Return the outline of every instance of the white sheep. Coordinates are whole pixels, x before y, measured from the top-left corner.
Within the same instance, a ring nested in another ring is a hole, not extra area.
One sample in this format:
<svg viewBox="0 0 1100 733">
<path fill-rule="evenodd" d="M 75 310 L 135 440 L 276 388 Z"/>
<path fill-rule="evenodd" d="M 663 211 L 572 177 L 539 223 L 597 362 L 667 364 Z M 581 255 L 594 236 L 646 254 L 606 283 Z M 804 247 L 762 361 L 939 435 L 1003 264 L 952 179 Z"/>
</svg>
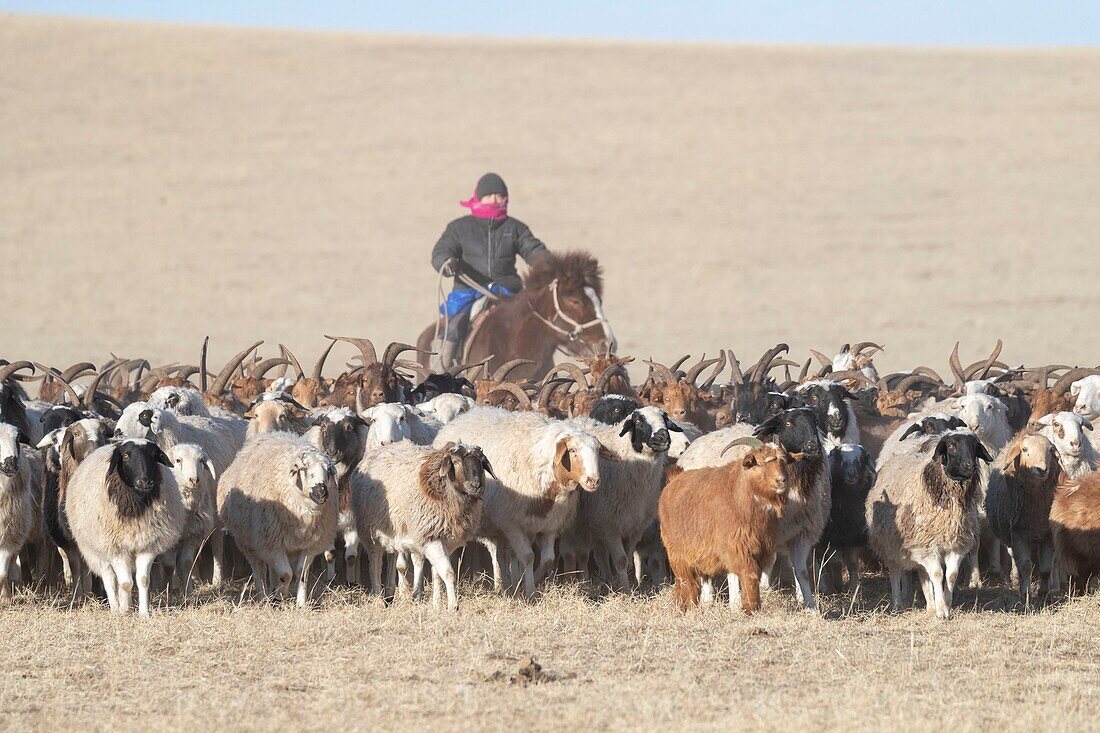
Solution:
<svg viewBox="0 0 1100 733">
<path fill-rule="evenodd" d="M 1100 464 L 1100 454 L 1092 440 L 1084 431 L 1093 432 L 1093 426 L 1090 421 L 1076 413 L 1063 411 L 1046 415 L 1035 421 L 1040 427 L 1040 433 L 1053 444 L 1058 454 L 1060 463 L 1068 478 L 1073 479 L 1079 478 L 1097 469 Z"/>
<path fill-rule="evenodd" d="M 13 425 L 0 422 L 0 603 L 8 603 L 11 599 L 11 590 L 9 580 L 15 561 L 24 545 L 36 534 L 38 523 L 38 491 L 35 467 L 28 453 L 29 438 Z"/>
<path fill-rule="evenodd" d="M 178 485 L 185 514 L 185 520 L 180 539 L 176 546 L 161 555 L 161 562 L 164 567 L 165 575 L 173 587 L 183 578 L 183 596 L 189 596 L 192 588 L 193 567 L 199 550 L 216 529 L 215 513 L 217 469 L 200 445 L 183 443 L 171 447 L 167 452 Z"/>
<path fill-rule="evenodd" d="M 146 400 L 150 406 L 157 409 L 168 410 L 180 416 L 188 416 L 211 417 L 211 413 L 209 408 L 199 391 L 192 388 L 169 386 L 159 388 L 152 392 Z"/>
<path fill-rule="evenodd" d="M 575 515 L 578 498 L 575 490 L 596 491 L 600 483 L 600 454 L 602 447 L 595 437 L 575 427 L 533 412 L 513 412 L 491 407 L 478 407 L 460 416 L 440 430 L 435 441 L 435 448 L 450 442 L 479 445 L 491 463 L 499 480 L 488 481 L 479 538 L 489 549 L 493 564 L 495 589 L 502 589 L 503 576 L 500 558 L 500 543 L 504 542 L 522 575 L 522 591 L 527 598 L 533 597 L 536 584 L 533 544 L 538 543 L 541 568 L 549 567 L 554 558 L 554 542 Z"/>
<path fill-rule="evenodd" d="M 123 614 L 130 610 L 131 592 L 136 578 L 139 597 L 139 615 L 149 616 L 150 569 L 155 558 L 175 546 L 180 537 L 186 515 L 168 457 L 155 443 L 142 439 L 127 439 L 117 443 L 96 449 L 76 468 L 66 492 L 66 510 L 74 539 L 90 570 L 101 578 L 112 610 Z"/>
<path fill-rule="evenodd" d="M 368 448 L 375 448 L 407 439 L 418 445 L 431 445 L 442 424 L 411 406 L 400 403 L 383 403 L 364 410 L 360 414 L 370 425 L 368 436 Z"/>
<path fill-rule="evenodd" d="M 1074 413 L 1090 421 L 1100 418 L 1100 375 L 1090 375 L 1071 384 L 1070 393 L 1075 399 Z"/>
<path fill-rule="evenodd" d="M 458 610 L 454 573 L 449 554 L 475 537 L 480 524 L 486 472 L 492 475 L 492 466 L 478 447 L 449 443 L 437 449 L 400 441 L 369 453 L 352 476 L 352 499 L 360 535 L 371 548 L 371 591 L 382 593 L 381 572 L 383 551 L 400 554 L 410 553 L 416 566 L 420 566 L 425 558 L 431 563 L 433 574 L 433 604 L 438 606 L 440 581 L 446 586 L 449 610 Z"/>
<path fill-rule="evenodd" d="M 967 430 L 955 430 L 922 440 L 919 452 L 898 454 L 880 468 L 876 482 L 867 499 L 866 512 L 870 546 L 889 571 L 893 610 L 900 610 L 902 572 L 917 569 L 928 609 L 944 620 L 949 617 L 953 591 L 961 563 L 977 545 L 980 530 L 978 504 L 984 494 L 982 485 L 984 478 L 977 461 L 991 462 L 992 456 L 975 434 Z"/>
<path fill-rule="evenodd" d="M 261 597 L 270 596 L 269 572 L 276 583 L 279 595 L 285 597 L 291 590 L 292 579 L 297 583 L 297 604 L 304 607 L 307 599 L 308 571 L 313 558 L 330 547 L 337 528 L 336 469 L 330 458 L 301 437 L 286 433 L 276 432 L 258 436 L 249 441 L 219 480 L 218 509 L 219 522 L 232 536 L 252 567 L 254 580 Z"/>
<path fill-rule="evenodd" d="M 1012 438 L 1014 433 L 1008 421 L 1006 405 L 999 399 L 984 393 L 963 395 L 955 400 L 952 412 L 957 415 L 965 422 L 968 429 L 975 433 L 984 444 L 991 454 L 997 454 Z"/>
<path fill-rule="evenodd" d="M 453 393 L 443 393 L 431 399 L 416 405 L 417 409 L 426 415 L 431 416 L 442 425 L 449 423 L 457 416 L 472 409 L 476 404 L 474 399 L 465 395 Z"/>
</svg>

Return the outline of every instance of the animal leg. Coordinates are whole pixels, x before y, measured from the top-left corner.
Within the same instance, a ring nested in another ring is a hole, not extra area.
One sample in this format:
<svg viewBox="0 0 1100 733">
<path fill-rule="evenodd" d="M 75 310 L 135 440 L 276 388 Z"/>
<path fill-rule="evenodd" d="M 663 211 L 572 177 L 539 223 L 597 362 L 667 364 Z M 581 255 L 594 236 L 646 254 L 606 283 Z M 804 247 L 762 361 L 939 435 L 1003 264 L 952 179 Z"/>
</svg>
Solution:
<svg viewBox="0 0 1100 733">
<path fill-rule="evenodd" d="M 102 568 L 102 573 L 101 577 L 111 612 L 120 613 L 118 594 L 117 581 L 114 571 L 109 563 Z"/>
<path fill-rule="evenodd" d="M 905 571 L 892 567 L 888 571 L 891 590 L 891 610 L 895 613 L 900 612 L 902 601 L 902 573 Z"/>
<path fill-rule="evenodd" d="M 188 597 L 193 591 L 193 583 L 195 568 L 195 562 L 198 550 L 197 546 L 193 542 L 189 542 L 181 546 L 179 550 L 179 562 L 177 566 L 177 571 L 183 579 L 183 588 L 182 592 L 184 598 Z"/>
<path fill-rule="evenodd" d="M 140 617 L 146 618 L 150 617 L 149 602 L 150 580 L 150 571 L 156 556 L 150 553 L 142 553 L 137 555 L 135 560 L 136 572 L 136 580 L 138 588 L 138 613 Z"/>
<path fill-rule="evenodd" d="M 813 548 L 811 543 L 804 539 L 799 539 L 790 547 L 790 557 L 792 568 L 796 581 L 796 589 L 799 600 L 803 602 L 807 611 L 813 611 L 817 610 L 809 575 L 808 561 Z"/>
<path fill-rule="evenodd" d="M 354 586 L 360 584 L 360 579 L 361 569 L 359 565 L 359 548 L 360 542 L 358 532 L 354 530 L 348 530 L 343 536 L 345 547 L 344 554 L 345 560 L 346 576 L 348 584 Z"/>
<path fill-rule="evenodd" d="M 727 578 L 729 601 L 729 606 L 731 610 L 736 610 L 742 607 L 742 597 L 740 577 L 735 573 L 728 573 Z M 760 586 L 759 577 L 757 579 L 757 594 L 759 595 Z"/>
<path fill-rule="evenodd" d="M 761 585 L 764 590 L 770 590 L 775 587 L 778 575 L 775 571 L 775 566 L 777 557 L 777 553 L 772 553 L 762 565 L 761 580 Z"/>
<path fill-rule="evenodd" d="M 932 590 L 934 603 L 929 607 L 934 612 L 937 618 L 944 619 L 949 618 L 950 612 L 945 600 L 944 587 L 944 573 L 939 556 L 932 555 L 927 557 L 921 558 L 920 562 L 925 572 Z"/>
<path fill-rule="evenodd" d="M 499 593 L 503 592 L 504 584 L 503 572 L 501 567 L 500 550 L 498 543 L 494 540 L 483 538 L 481 542 L 488 552 L 492 566 L 493 578 L 493 591 Z"/>
<path fill-rule="evenodd" d="M 411 561 L 413 573 L 412 589 L 411 596 L 413 600 L 419 600 L 423 597 L 424 585 L 424 565 L 425 559 L 424 555 L 415 550 L 410 552 Z"/>
<path fill-rule="evenodd" d="M 334 545 L 324 551 L 324 556 L 326 564 L 325 577 L 327 583 L 332 583 L 335 579 L 336 574 L 335 559 L 335 547 Z"/>
<path fill-rule="evenodd" d="M 449 556 L 441 542 L 435 541 L 427 544 L 424 548 L 424 555 L 432 565 L 433 573 L 433 606 L 438 607 L 439 597 L 438 589 L 440 578 L 446 587 L 447 597 L 447 606 L 449 611 L 458 611 L 458 605 L 454 572 Z"/>
<path fill-rule="evenodd" d="M 537 541 L 539 552 L 539 559 L 535 574 L 536 583 L 540 583 L 547 579 L 548 573 L 552 571 L 555 561 L 554 536 L 547 534 L 538 536 Z"/>
<path fill-rule="evenodd" d="M 851 547 L 843 550 L 844 561 L 848 572 L 848 591 L 854 594 L 859 586 L 860 581 L 859 558 L 859 552 L 858 548 Z"/>
<path fill-rule="evenodd" d="M 510 551 L 517 564 L 517 568 L 522 574 L 522 592 L 525 598 L 529 600 L 535 596 L 534 553 L 532 549 L 531 541 L 520 532 L 514 531 L 508 534 L 507 538 Z"/>
<path fill-rule="evenodd" d="M 1033 566 L 1031 555 L 1031 549 L 1029 543 L 1023 538 L 1013 535 L 1012 539 L 1013 555 L 1019 578 L 1019 594 L 1027 604 L 1030 599 L 1030 588 Z"/>
<path fill-rule="evenodd" d="M 977 541 L 974 547 L 969 554 L 970 575 L 969 582 L 971 588 L 982 588 L 982 581 L 979 564 L 979 544 Z"/>
<path fill-rule="evenodd" d="M 953 604 L 953 595 L 959 573 L 959 569 L 964 557 L 961 553 L 948 552 L 944 560 L 946 570 L 945 575 L 943 595 L 945 608 L 949 610 Z M 947 618 L 946 613 L 944 618 Z"/>
<path fill-rule="evenodd" d="M 127 557 L 118 557 L 111 563 L 114 570 L 118 586 L 118 613 L 125 614 L 129 612 L 131 605 L 131 593 L 133 589 L 133 572 L 130 564 L 131 560 Z"/>
<path fill-rule="evenodd" d="M 759 610 L 761 606 L 760 589 L 760 577 L 759 570 L 754 568 L 749 570 L 739 577 L 741 589 L 740 595 L 742 596 L 741 608 L 743 612 L 750 615 Z"/>
<path fill-rule="evenodd" d="M 710 577 L 703 577 L 699 583 L 700 587 L 700 590 L 698 602 L 704 605 L 711 605 L 714 601 L 715 595 L 713 582 Z"/>
<path fill-rule="evenodd" d="M 211 582 L 213 586 L 217 587 L 224 581 L 224 545 L 225 535 L 221 528 L 215 528 L 210 537 L 210 543 L 213 566 Z M 252 565 L 254 578 L 257 578 L 257 586 L 259 586 L 258 574 L 255 571 L 255 566 L 250 560 L 250 565 Z"/>
<path fill-rule="evenodd" d="M 384 553 L 382 546 L 378 543 L 370 544 L 369 553 L 370 590 L 373 595 L 382 595 L 382 568 Z"/>
<path fill-rule="evenodd" d="M 299 608 L 305 607 L 308 599 L 308 584 L 309 568 L 313 557 L 310 553 L 303 551 L 297 555 L 294 562 L 293 573 L 297 583 L 296 603 Z"/>
<path fill-rule="evenodd" d="M 1050 586 L 1053 575 L 1053 548 L 1049 540 L 1040 545 L 1039 552 L 1039 560 L 1038 564 L 1040 576 L 1040 593 L 1044 598 L 1050 590 Z"/>
<path fill-rule="evenodd" d="M 10 586 L 9 573 L 13 564 L 13 559 L 14 555 L 8 548 L 0 548 L 0 605 L 8 605 L 12 599 L 12 590 Z"/>
<path fill-rule="evenodd" d="M 285 599 L 289 594 L 293 573 L 289 558 L 286 553 L 282 551 L 277 551 L 267 562 L 268 566 L 272 569 L 275 575 L 275 580 L 278 582 L 277 591 L 280 598 Z"/>
</svg>

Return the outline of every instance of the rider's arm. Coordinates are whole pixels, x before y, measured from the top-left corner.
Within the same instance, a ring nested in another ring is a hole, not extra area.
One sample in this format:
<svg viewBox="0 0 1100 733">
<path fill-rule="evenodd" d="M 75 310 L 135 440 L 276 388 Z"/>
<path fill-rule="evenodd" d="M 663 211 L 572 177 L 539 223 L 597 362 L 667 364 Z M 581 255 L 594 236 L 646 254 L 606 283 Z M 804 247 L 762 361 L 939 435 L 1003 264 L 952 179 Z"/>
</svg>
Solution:
<svg viewBox="0 0 1100 733">
<path fill-rule="evenodd" d="M 529 265 L 549 252 L 547 248 L 540 240 L 535 237 L 527 226 L 524 224 L 518 235 L 516 248 L 518 252 Z"/>
<path fill-rule="evenodd" d="M 462 248 L 460 243 L 453 230 L 452 226 L 448 225 L 443 234 L 432 250 L 431 261 L 432 265 L 435 270 L 439 271 L 448 260 L 455 259 L 461 259 L 462 253 Z"/>
</svg>

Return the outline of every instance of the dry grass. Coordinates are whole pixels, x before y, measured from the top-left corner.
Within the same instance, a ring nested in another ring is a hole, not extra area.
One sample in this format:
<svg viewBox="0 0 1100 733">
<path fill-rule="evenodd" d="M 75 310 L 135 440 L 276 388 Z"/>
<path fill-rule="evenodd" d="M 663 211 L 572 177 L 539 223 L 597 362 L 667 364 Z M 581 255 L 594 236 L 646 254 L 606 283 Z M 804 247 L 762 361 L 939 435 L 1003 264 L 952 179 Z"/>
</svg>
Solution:
<svg viewBox="0 0 1100 733">
<path fill-rule="evenodd" d="M 123 728 L 339 729 L 341 723 L 377 728 L 550 730 L 582 725 L 587 729 L 778 729 L 898 728 L 939 730 L 1040 729 L 1082 730 L 1096 724 L 1100 598 L 1092 597 L 1048 608 L 1024 610 L 1007 591 L 962 592 L 956 619 L 940 623 L 919 610 L 893 616 L 883 611 L 884 582 L 872 579 L 867 600 L 851 607 L 841 596 L 826 600 L 824 618 L 800 612 L 785 592 L 768 598 L 765 613 L 749 620 L 721 605 L 684 616 L 673 610 L 668 589 L 655 597 L 590 597 L 575 588 L 552 588 L 536 605 L 496 597 L 471 584 L 464 585 L 462 610 L 456 615 L 402 600 L 392 607 L 352 590 L 327 590 L 314 610 L 238 604 L 236 592 L 200 592 L 192 606 L 161 609 L 151 621 L 116 617 L 97 605 L 70 612 L 24 595 L 2 614 L 0 704 L 7 728 L 60 729 Z M 527 655 L 537 659 L 546 674 L 541 683 L 525 685 L 509 682 Z"/>
</svg>

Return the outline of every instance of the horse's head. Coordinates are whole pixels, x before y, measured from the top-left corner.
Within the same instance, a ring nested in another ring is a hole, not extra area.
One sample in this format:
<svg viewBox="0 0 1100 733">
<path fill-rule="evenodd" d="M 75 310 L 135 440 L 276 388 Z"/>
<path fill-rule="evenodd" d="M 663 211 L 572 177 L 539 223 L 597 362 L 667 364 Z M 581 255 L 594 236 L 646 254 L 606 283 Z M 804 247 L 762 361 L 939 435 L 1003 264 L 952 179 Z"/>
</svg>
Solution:
<svg viewBox="0 0 1100 733">
<path fill-rule="evenodd" d="M 560 254 L 549 254 L 535 263 L 525 278 L 525 288 L 531 295 L 532 305 L 540 319 L 558 338 L 560 347 L 575 357 L 595 357 L 615 352 L 617 344 L 609 322 L 602 308 L 602 272 L 597 260 L 585 252 L 567 252 Z"/>
</svg>

